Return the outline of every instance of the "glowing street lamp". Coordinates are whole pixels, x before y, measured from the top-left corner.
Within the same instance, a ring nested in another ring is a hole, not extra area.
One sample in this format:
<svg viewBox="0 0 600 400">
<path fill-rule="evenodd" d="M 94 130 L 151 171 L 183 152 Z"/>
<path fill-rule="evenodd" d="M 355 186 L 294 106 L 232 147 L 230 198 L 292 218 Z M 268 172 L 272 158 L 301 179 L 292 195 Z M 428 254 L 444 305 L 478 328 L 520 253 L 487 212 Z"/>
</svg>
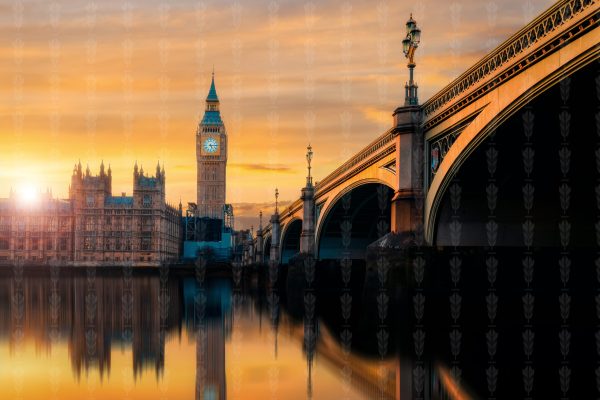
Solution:
<svg viewBox="0 0 600 400">
<path fill-rule="evenodd" d="M 407 33 L 405 38 L 402 42 L 404 55 L 408 59 L 409 77 L 409 81 L 405 86 L 405 106 L 418 104 L 418 99 L 417 92 L 418 86 L 414 83 L 413 76 L 415 66 L 414 55 L 417 48 L 420 42 L 421 31 L 417 26 L 416 21 L 413 19 L 412 14 L 406 24 L 406 29 Z"/>
</svg>

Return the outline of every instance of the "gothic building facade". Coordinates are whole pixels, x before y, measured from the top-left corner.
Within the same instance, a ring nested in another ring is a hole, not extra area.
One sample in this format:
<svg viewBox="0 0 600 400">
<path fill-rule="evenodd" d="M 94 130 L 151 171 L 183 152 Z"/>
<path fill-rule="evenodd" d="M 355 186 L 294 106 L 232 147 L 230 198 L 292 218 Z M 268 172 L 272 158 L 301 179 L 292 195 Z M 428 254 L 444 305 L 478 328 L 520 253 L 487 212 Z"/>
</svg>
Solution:
<svg viewBox="0 0 600 400">
<path fill-rule="evenodd" d="M 220 103 L 216 91 L 213 72 L 211 86 L 206 101 L 205 111 L 203 117 L 199 123 L 196 132 L 197 178 L 197 212 L 199 217 L 204 217 L 224 219 L 224 212 L 226 197 L 227 136 L 225 126 L 221 118 L 220 109 Z"/>
<path fill-rule="evenodd" d="M 0 199 L 0 264 L 11 264 L 18 260 L 30 263 L 48 263 L 52 260 L 58 260 L 63 264 L 67 264 L 73 260 L 73 231 L 74 217 L 70 200 L 53 199 L 50 191 L 40 195 L 39 202 L 33 206 L 24 202 L 11 190 L 10 197 Z"/>
<path fill-rule="evenodd" d="M 120 265 L 127 263 L 151 266 L 175 261 L 179 258 L 181 237 L 181 205 L 178 209 L 165 202 L 165 170 L 157 166 L 155 176 L 147 176 L 136 164 L 133 175 L 134 181 L 133 196 L 112 196 L 112 176 L 110 166 L 106 172 L 102 163 L 99 175 L 92 176 L 88 167 L 84 174 L 80 163 L 74 167 L 68 198 L 63 200 L 55 199 L 48 192 L 34 204 L 23 204 L 13 192 L 8 199 L 0 199 L 0 263 L 11 263 L 21 261 L 27 264 L 47 264 L 56 261 L 63 265 Z"/>
</svg>

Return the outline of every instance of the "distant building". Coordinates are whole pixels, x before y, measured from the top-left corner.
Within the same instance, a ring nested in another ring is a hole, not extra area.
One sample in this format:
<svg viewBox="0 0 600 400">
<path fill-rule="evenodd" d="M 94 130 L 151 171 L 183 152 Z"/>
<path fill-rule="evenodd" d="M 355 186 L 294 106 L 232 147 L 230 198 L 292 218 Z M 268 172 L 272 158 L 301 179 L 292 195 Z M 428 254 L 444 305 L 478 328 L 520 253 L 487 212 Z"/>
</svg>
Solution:
<svg viewBox="0 0 600 400">
<path fill-rule="evenodd" d="M 91 176 L 88 169 L 83 176 L 80 164 L 73 173 L 70 193 L 75 219 L 74 241 L 75 245 L 74 261 L 79 262 L 93 261 L 113 263 L 127 261 L 144 264 L 158 265 L 162 262 L 176 261 L 178 259 L 181 234 L 181 211 L 165 202 L 165 171 L 157 164 L 155 176 L 145 176 L 143 169 L 139 169 L 136 162 L 133 175 L 134 181 L 133 196 L 112 196 L 111 189 L 112 178 L 110 168 L 106 174 L 102 164 L 99 176 Z"/>
<path fill-rule="evenodd" d="M 119 265 L 129 262 L 139 265 L 159 265 L 164 262 L 173 262 L 179 259 L 181 240 L 181 210 L 167 204 L 165 200 L 165 170 L 157 166 L 155 176 L 148 176 L 136 165 L 134 169 L 134 183 L 133 196 L 120 195 L 116 197 L 112 195 L 112 178 L 110 166 L 106 172 L 102 163 L 99 175 L 92 176 L 88 168 L 84 174 L 80 163 L 74 167 L 68 200 L 53 199 L 49 193 L 41 197 L 38 202 L 24 205 L 14 193 L 7 199 L 0 199 L 0 263 L 10 263 L 20 260 L 28 264 L 47 264 L 55 260 L 64 265 Z"/>
</svg>

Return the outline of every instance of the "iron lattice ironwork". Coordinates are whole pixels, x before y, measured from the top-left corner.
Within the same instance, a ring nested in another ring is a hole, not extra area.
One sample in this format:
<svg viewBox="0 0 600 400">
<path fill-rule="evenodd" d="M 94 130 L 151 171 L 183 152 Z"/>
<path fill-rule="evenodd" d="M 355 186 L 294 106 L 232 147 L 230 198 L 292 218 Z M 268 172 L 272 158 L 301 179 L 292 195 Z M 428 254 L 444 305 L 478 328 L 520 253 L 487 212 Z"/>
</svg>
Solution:
<svg viewBox="0 0 600 400">
<path fill-rule="evenodd" d="M 522 30 L 502 44 L 474 66 L 450 84 L 435 96 L 424 104 L 423 109 L 425 117 L 432 114 L 482 80 L 498 70 L 503 66 L 546 38 L 548 34 L 565 24 L 590 7 L 598 3 L 598 0 L 564 0 L 559 2 L 545 13 Z"/>
</svg>

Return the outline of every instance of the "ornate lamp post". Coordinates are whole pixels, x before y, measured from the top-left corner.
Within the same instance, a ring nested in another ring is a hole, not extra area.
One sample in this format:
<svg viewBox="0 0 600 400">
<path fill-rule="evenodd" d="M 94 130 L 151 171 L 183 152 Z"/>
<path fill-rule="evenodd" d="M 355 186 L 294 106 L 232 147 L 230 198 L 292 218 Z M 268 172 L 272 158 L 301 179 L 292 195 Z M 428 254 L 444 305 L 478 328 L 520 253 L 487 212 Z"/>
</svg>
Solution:
<svg viewBox="0 0 600 400">
<path fill-rule="evenodd" d="M 277 187 L 275 190 L 275 214 L 278 214 L 278 201 L 279 193 Z"/>
<path fill-rule="evenodd" d="M 306 161 L 307 159 L 308 167 L 307 186 L 311 186 L 312 184 L 311 167 L 311 163 L 313 155 L 313 153 L 311 145 L 309 144 L 307 148 Z"/>
<path fill-rule="evenodd" d="M 407 35 L 402 42 L 404 55 L 408 59 L 409 77 L 409 81 L 405 86 L 405 106 L 414 105 L 418 105 L 418 99 L 417 92 L 418 86 L 414 83 L 413 76 L 415 66 L 414 57 L 415 52 L 420 42 L 421 31 L 417 26 L 416 21 L 412 19 L 412 13 L 406 24 Z"/>
<path fill-rule="evenodd" d="M 415 166 L 421 162 L 423 143 L 423 135 L 420 127 L 422 122 L 422 108 L 419 104 L 417 93 L 418 88 L 414 81 L 415 54 L 420 42 L 421 32 L 411 14 L 410 18 L 406 23 L 406 35 L 402 42 L 404 55 L 407 59 L 407 64 L 409 71 L 409 80 L 405 87 L 405 104 L 397 108 L 394 113 L 394 125 L 398 131 L 397 148 L 402 150 L 396 154 L 396 165 L 397 171 L 405 171 L 397 176 L 397 184 L 391 206 L 391 231 L 395 234 L 415 234 L 417 228 L 422 221 L 422 217 L 418 211 L 421 204 L 417 204 L 422 192 L 422 178 L 420 174 L 420 168 Z"/>
<path fill-rule="evenodd" d="M 303 202 L 303 209 L 302 230 L 300 240 L 300 253 L 308 254 L 312 256 L 314 255 L 315 222 L 315 189 L 312 183 L 311 168 L 311 164 L 313 156 L 312 146 L 309 144 L 307 148 L 306 158 L 307 162 L 308 173 L 305 187 L 301 189 L 301 198 Z"/>
</svg>

